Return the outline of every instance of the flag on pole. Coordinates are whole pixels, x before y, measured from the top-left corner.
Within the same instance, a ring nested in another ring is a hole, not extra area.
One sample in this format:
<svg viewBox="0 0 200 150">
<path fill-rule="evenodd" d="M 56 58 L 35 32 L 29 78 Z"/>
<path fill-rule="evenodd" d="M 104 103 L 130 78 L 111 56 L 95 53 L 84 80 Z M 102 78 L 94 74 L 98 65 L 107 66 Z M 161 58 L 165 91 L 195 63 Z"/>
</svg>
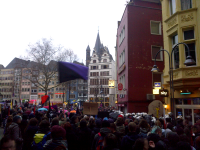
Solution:
<svg viewBox="0 0 200 150">
<path fill-rule="evenodd" d="M 41 97 L 41 104 L 43 104 L 47 101 L 49 100 L 49 96 L 47 95 L 45 95 Z"/>
<path fill-rule="evenodd" d="M 87 67 L 80 65 L 72 63 L 64 62 L 58 62 L 58 66 L 59 78 L 60 83 L 72 80 L 78 79 L 82 79 L 87 80 L 88 78 L 88 67 Z"/>
<path fill-rule="evenodd" d="M 13 103 L 11 99 L 10 108 L 13 109 L 12 106 L 13 108 L 12 103 Z"/>
</svg>

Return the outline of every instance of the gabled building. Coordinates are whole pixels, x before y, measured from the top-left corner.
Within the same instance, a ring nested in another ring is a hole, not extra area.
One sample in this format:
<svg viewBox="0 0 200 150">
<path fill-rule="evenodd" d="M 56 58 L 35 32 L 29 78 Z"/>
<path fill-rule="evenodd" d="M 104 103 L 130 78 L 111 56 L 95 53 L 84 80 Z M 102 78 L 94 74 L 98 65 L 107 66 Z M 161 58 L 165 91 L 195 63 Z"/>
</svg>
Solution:
<svg viewBox="0 0 200 150">
<path fill-rule="evenodd" d="M 115 61 L 114 61 L 112 56 L 110 53 L 108 48 L 101 43 L 99 33 L 97 35 L 95 46 L 92 52 L 92 55 L 90 55 L 91 50 L 90 49 L 89 44 L 86 50 L 86 66 L 90 67 L 89 68 L 89 72 L 88 89 L 88 97 L 89 101 L 94 102 L 98 102 L 99 104 L 101 103 L 107 106 L 111 105 L 112 106 L 114 105 L 115 95 L 115 89 L 109 89 L 108 82 L 110 80 L 115 80 Z"/>
<path fill-rule="evenodd" d="M 161 82 L 162 73 L 152 73 L 151 70 L 154 64 L 155 56 L 158 51 L 163 48 L 162 23 L 162 12 L 161 7 L 160 0 L 131 0 L 127 5 L 122 16 L 121 21 L 118 22 L 116 52 L 117 50 L 117 82 L 123 84 L 123 88 L 128 93 L 125 95 L 118 95 L 118 101 L 117 105 L 121 111 L 130 113 L 135 112 L 148 112 L 148 104 L 154 100 L 164 100 L 158 95 L 153 95 L 154 82 Z M 164 61 L 163 53 L 160 53 L 157 58 L 157 63 L 162 71 L 164 65 L 163 59 Z"/>
</svg>

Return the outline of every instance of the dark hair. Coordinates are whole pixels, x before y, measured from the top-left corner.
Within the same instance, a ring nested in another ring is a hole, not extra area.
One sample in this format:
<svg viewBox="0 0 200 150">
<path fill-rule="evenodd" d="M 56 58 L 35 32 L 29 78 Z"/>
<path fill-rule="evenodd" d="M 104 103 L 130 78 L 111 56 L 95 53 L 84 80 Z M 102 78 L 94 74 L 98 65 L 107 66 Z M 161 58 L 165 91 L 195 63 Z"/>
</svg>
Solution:
<svg viewBox="0 0 200 150">
<path fill-rule="evenodd" d="M 191 147 L 189 143 L 183 142 L 181 141 L 177 143 L 177 150 L 191 150 Z"/>
<path fill-rule="evenodd" d="M 13 139 L 14 138 L 8 135 L 7 135 L 3 137 L 0 142 L 0 149 L 4 148 L 2 147 L 4 143 L 6 143 L 10 141 L 16 141 Z"/>
<path fill-rule="evenodd" d="M 59 121 L 58 118 L 53 118 L 52 120 L 51 127 L 53 127 L 55 125 L 59 125 Z"/>
<path fill-rule="evenodd" d="M 13 120 L 13 116 L 9 115 L 11 116 L 8 116 L 6 126 L 6 128 L 8 128 L 10 124 L 11 124 Z"/>
<path fill-rule="evenodd" d="M 173 132 L 169 132 L 168 134 L 168 138 L 170 146 L 175 147 L 179 141 L 179 137 L 178 134 L 177 134 Z"/>
<path fill-rule="evenodd" d="M 130 132 L 135 132 L 137 127 L 137 126 L 134 122 L 130 122 L 128 125 L 128 128 Z"/>
<path fill-rule="evenodd" d="M 110 123 L 106 120 L 103 120 L 102 124 L 102 128 L 110 127 Z"/>
<path fill-rule="evenodd" d="M 170 123 L 168 123 L 167 126 L 167 128 L 171 130 L 172 132 L 173 128 L 173 125 Z"/>
<path fill-rule="evenodd" d="M 144 119 L 142 119 L 139 124 L 139 127 L 142 128 L 149 129 L 149 127 L 148 122 Z"/>
<path fill-rule="evenodd" d="M 89 127 L 91 128 L 95 127 L 95 120 L 92 118 L 90 118 L 89 123 Z"/>
<path fill-rule="evenodd" d="M 82 119 L 80 123 L 80 127 L 81 129 L 87 127 L 87 123 L 85 119 Z"/>
<path fill-rule="evenodd" d="M 119 117 L 118 117 L 116 122 L 116 126 L 121 126 L 125 123 L 124 122 L 123 118 Z"/>
<path fill-rule="evenodd" d="M 117 148 L 117 137 L 113 134 L 112 133 L 108 133 L 106 137 L 105 135 L 104 142 L 105 140 L 105 145 L 110 147 L 111 148 Z"/>
<path fill-rule="evenodd" d="M 54 126 L 53 126 L 51 130 L 51 134 L 53 139 L 61 138 L 64 139 L 66 135 L 66 132 L 64 128 L 60 126 L 56 125 Z"/>
<path fill-rule="evenodd" d="M 77 118 L 76 114 L 75 116 L 74 114 L 72 118 L 71 116 L 71 123 L 74 124 L 75 124 L 75 121 Z"/>
<path fill-rule="evenodd" d="M 70 123 L 68 122 L 67 121 L 64 125 L 64 129 L 67 131 L 73 130 L 72 129 L 72 127 Z"/>
<path fill-rule="evenodd" d="M 184 134 L 184 131 L 182 127 L 177 127 L 176 130 L 176 132 L 179 136 Z"/>
<path fill-rule="evenodd" d="M 39 125 L 40 128 L 49 128 L 50 126 L 50 125 L 49 121 L 45 120 L 42 120 L 40 124 Z"/>
<path fill-rule="evenodd" d="M 200 136 L 198 136 L 194 142 L 196 143 L 196 148 L 200 148 Z"/>
<path fill-rule="evenodd" d="M 110 123 L 110 128 L 112 128 L 112 129 L 116 130 L 116 125 L 114 123 Z"/>
<path fill-rule="evenodd" d="M 96 127 L 101 128 L 102 124 L 102 123 L 101 119 L 98 119 L 94 122 L 96 122 Z"/>
<path fill-rule="evenodd" d="M 144 143 L 145 139 L 144 138 L 140 138 L 136 140 L 134 145 L 133 146 L 133 150 L 143 150 L 144 148 Z"/>
</svg>

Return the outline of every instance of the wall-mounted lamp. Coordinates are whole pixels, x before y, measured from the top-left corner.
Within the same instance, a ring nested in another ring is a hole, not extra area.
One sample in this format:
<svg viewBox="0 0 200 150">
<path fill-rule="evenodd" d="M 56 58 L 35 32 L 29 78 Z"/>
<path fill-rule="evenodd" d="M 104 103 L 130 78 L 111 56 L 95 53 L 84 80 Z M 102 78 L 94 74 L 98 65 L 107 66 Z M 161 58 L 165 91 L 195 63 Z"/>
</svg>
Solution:
<svg viewBox="0 0 200 150">
<path fill-rule="evenodd" d="M 167 104 L 165 102 L 163 105 L 165 109 L 167 108 Z"/>
</svg>

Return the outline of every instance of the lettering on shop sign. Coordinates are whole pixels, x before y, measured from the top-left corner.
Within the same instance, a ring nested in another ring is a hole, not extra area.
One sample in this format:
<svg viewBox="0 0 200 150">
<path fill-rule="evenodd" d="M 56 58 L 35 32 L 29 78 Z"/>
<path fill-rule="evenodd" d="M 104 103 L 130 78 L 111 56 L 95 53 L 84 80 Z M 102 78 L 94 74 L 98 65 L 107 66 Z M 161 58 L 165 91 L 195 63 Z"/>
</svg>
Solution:
<svg viewBox="0 0 200 150">
<path fill-rule="evenodd" d="M 166 89 L 162 89 L 164 90 L 159 90 L 159 93 L 160 97 L 168 97 L 168 90 Z"/>
<path fill-rule="evenodd" d="M 193 18 L 193 13 L 189 13 L 191 14 L 185 14 L 181 16 L 181 21 L 184 22 L 192 21 L 194 17 Z"/>
<path fill-rule="evenodd" d="M 186 72 L 185 70 L 185 75 L 188 76 L 198 76 L 198 70 L 187 70 Z"/>
<path fill-rule="evenodd" d="M 177 23 L 177 19 L 175 18 L 174 18 L 170 20 L 168 24 L 168 26 L 169 28 L 176 24 Z"/>
</svg>

